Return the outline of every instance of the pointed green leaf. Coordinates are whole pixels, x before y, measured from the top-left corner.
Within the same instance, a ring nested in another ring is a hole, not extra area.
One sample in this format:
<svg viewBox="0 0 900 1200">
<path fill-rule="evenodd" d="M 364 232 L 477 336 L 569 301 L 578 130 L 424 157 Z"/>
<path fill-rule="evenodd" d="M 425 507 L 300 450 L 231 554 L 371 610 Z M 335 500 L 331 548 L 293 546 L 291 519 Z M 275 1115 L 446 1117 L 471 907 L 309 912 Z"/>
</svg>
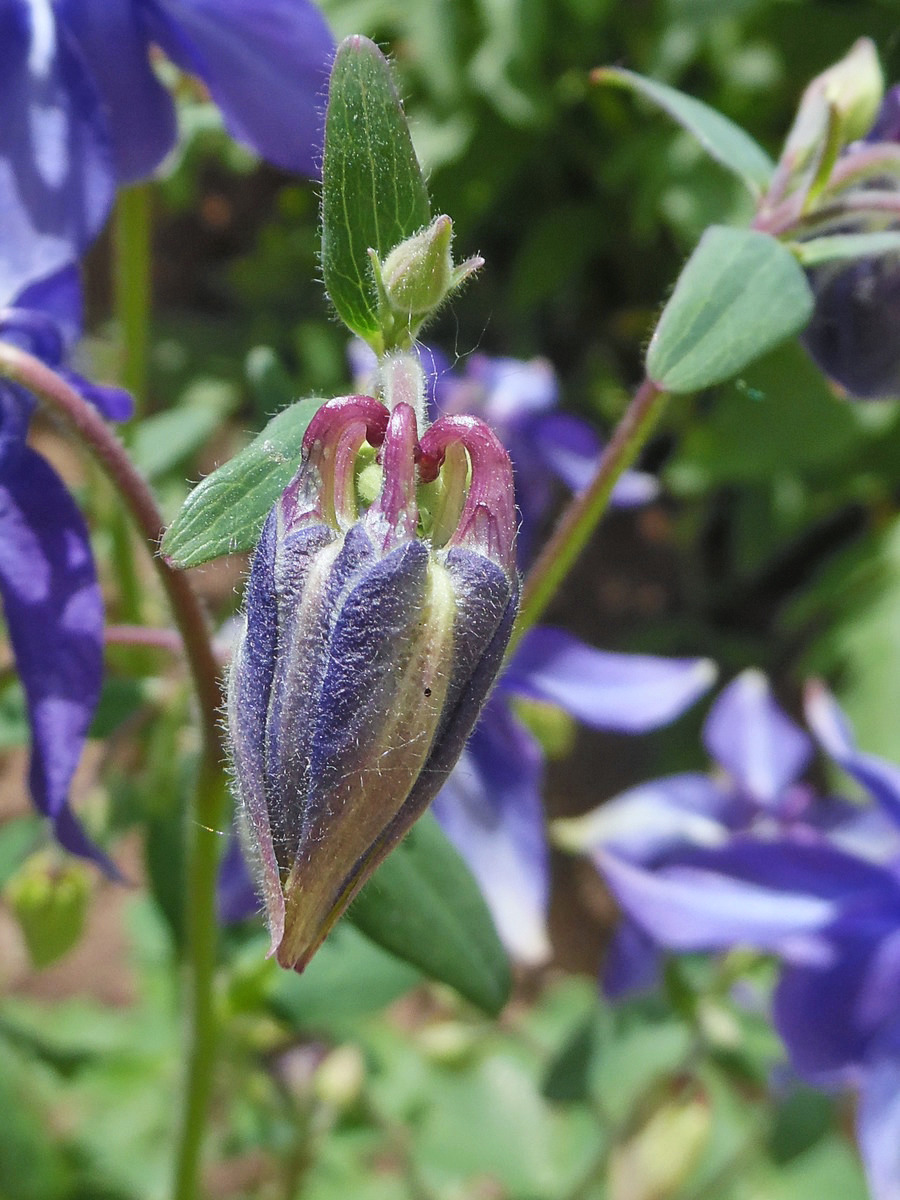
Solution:
<svg viewBox="0 0 900 1200">
<path fill-rule="evenodd" d="M 278 414 L 244 450 L 208 476 L 191 493 L 162 540 L 161 553 L 171 564 L 182 568 L 195 566 L 226 554 L 249 550 L 254 546 L 269 510 L 298 470 L 303 436 L 312 417 L 323 401 L 315 397 L 300 401 Z"/>
<path fill-rule="evenodd" d="M 834 261 L 881 257 L 889 254 L 900 255 L 900 231 L 883 231 L 877 232 L 823 236 L 800 243 L 792 243 L 790 248 L 804 266 L 811 267 Z"/>
<path fill-rule="evenodd" d="M 706 104 L 669 86 L 621 68 L 607 67 L 594 71 L 592 77 L 596 81 L 628 88 L 638 93 L 667 112 L 675 121 L 692 134 L 711 157 L 742 180 L 754 195 L 759 195 L 768 184 L 774 165 L 768 155 L 745 130 Z"/>
<path fill-rule="evenodd" d="M 371 247 L 382 261 L 394 247 L 423 228 L 430 220 L 430 205 L 424 177 L 414 151 L 406 119 L 391 77 L 390 66 L 373 41 L 356 35 L 343 41 L 338 49 L 332 71 L 326 120 L 322 202 L 322 263 L 325 286 L 337 312 L 352 331 L 377 343 L 380 333 L 377 297 L 368 254 Z"/>
<path fill-rule="evenodd" d="M 432 978 L 448 984 L 480 1008 L 493 1015 L 500 1011 L 508 998 L 511 984 L 508 960 L 479 889 L 460 856 L 445 837 L 433 815 L 426 814 L 385 861 L 350 907 L 347 919 L 373 941 Z"/>
<path fill-rule="evenodd" d="M 813 296 L 801 267 L 788 249 L 769 235 L 755 231 L 714 226 L 707 229 L 681 273 L 651 340 L 646 365 L 648 376 L 663 390 L 676 393 L 692 392 L 727 380 L 770 349 L 804 327 L 812 312 Z"/>
</svg>

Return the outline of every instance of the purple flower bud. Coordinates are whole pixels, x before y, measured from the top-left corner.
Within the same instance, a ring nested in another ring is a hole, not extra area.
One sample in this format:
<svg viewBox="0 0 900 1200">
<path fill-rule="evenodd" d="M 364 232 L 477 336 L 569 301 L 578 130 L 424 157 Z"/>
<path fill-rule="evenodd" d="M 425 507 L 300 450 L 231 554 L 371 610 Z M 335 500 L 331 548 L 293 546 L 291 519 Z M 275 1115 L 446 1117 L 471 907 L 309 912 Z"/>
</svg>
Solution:
<svg viewBox="0 0 900 1200">
<path fill-rule="evenodd" d="M 364 882 L 434 798 L 458 758 L 501 664 L 517 608 L 518 586 L 514 556 L 515 513 L 510 459 L 495 435 L 475 418 L 445 417 L 430 427 L 419 442 L 414 409 L 402 402 L 391 412 L 371 397 L 353 396 L 330 401 L 317 412 L 305 435 L 300 469 L 267 518 L 252 566 L 246 597 L 246 630 L 234 659 L 229 688 L 229 716 L 235 776 L 276 956 L 283 966 L 302 969 Z M 358 481 L 373 449 L 383 476 L 376 500 L 364 510 Z"/>
</svg>

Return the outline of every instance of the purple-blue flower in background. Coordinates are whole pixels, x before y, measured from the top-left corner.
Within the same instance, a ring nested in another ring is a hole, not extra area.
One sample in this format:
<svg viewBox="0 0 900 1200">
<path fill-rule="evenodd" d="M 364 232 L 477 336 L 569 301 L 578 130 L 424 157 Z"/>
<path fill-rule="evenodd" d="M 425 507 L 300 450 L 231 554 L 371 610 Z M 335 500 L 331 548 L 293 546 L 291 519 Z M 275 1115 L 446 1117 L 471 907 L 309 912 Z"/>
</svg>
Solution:
<svg viewBox="0 0 900 1200">
<path fill-rule="evenodd" d="M 512 956 L 526 963 L 540 963 L 549 953 L 546 924 L 549 889 L 549 869 L 542 798 L 545 757 L 536 738 L 516 715 L 510 702 L 518 698 L 555 705 L 591 728 L 637 735 L 673 721 L 711 686 L 716 674 L 714 665 L 706 659 L 681 659 L 598 651 L 558 628 L 538 627 L 528 632 L 510 659 L 452 775 L 433 803 L 435 815 L 479 882 L 501 936 Z"/>
<path fill-rule="evenodd" d="M 851 396 L 860 399 L 897 398 L 900 394 L 900 354 L 897 349 L 900 326 L 900 254 L 895 252 L 874 257 L 828 263 L 807 272 L 816 298 L 813 316 L 801 339 L 817 366 Z M 900 187 L 895 166 L 900 140 L 900 84 L 887 91 L 876 119 L 866 138 L 847 147 L 835 170 L 844 174 L 850 185 L 827 198 L 833 213 L 847 207 L 836 233 L 861 233 L 900 228 Z M 884 171 L 878 171 L 879 157 L 884 160 Z M 867 199 L 873 211 L 867 211 Z"/>
<path fill-rule="evenodd" d="M 808 798 L 791 812 L 797 776 L 812 746 L 801 746 L 798 727 L 786 727 L 766 746 L 748 729 L 721 723 L 719 749 L 746 767 L 751 760 L 774 783 L 782 762 L 780 798 L 736 826 L 707 805 L 700 806 L 717 831 L 709 838 L 681 836 L 665 853 L 654 855 L 640 849 L 640 839 L 594 834 L 594 853 L 600 869 L 628 918 L 628 938 L 676 951 L 706 951 L 748 946 L 779 957 L 783 966 L 774 997 L 774 1021 L 798 1073 L 818 1086 L 852 1085 L 859 1090 L 858 1140 L 874 1200 L 897 1200 L 900 1183 L 900 823 L 900 768 L 857 748 L 843 713 L 821 684 L 811 684 L 806 695 L 806 719 L 821 748 L 877 802 L 867 808 L 844 800 Z"/>
<path fill-rule="evenodd" d="M 114 186 L 148 177 L 176 142 L 174 103 L 152 69 L 150 47 L 159 46 L 182 69 L 202 79 L 222 112 L 229 131 L 277 166 L 315 176 L 322 135 L 322 103 L 334 43 L 323 17 L 308 0 L 7 0 L 0 11 L 0 107 L 5 115 L 0 137 L 0 210 L 5 241 L 0 295 L 14 295 L 31 281 L 51 274 L 84 251 L 102 227 L 112 202 Z"/>
<path fill-rule="evenodd" d="M 0 382 L 0 595 L 17 669 L 24 688 L 32 736 L 29 784 L 37 808 L 50 819 L 59 842 L 73 853 L 89 857 L 113 873 L 113 866 L 87 838 L 69 806 L 69 788 L 100 693 L 103 658 L 103 607 L 88 531 L 79 510 L 54 468 L 25 441 L 36 402 L 26 390 L 8 382 Z M 0 339 L 32 353 L 59 373 L 107 418 L 122 420 L 131 414 L 131 398 L 121 390 L 94 385 L 64 366 L 81 326 L 80 291 L 76 269 L 71 267 L 24 290 L 0 311 Z"/>
</svg>

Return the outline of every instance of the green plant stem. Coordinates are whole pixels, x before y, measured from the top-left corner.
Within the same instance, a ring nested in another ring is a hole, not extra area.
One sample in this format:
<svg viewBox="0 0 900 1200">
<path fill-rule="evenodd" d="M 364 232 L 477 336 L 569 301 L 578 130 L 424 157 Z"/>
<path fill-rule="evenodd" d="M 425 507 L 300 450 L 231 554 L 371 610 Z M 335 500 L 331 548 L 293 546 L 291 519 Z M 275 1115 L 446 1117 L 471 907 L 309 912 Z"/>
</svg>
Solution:
<svg viewBox="0 0 900 1200">
<path fill-rule="evenodd" d="M 220 718 L 222 699 L 220 675 L 202 606 L 186 575 L 170 567 L 157 551 L 164 526 L 151 489 L 136 470 L 119 438 L 89 404 L 46 365 L 18 348 L 0 343 L 0 375 L 24 386 L 51 407 L 88 448 L 112 482 L 149 547 L 182 641 L 199 706 L 202 747 L 194 804 L 187 823 L 186 944 L 185 967 L 188 981 L 187 1068 L 184 1106 L 179 1134 L 174 1195 L 178 1200 L 194 1200 L 198 1195 L 201 1147 L 211 1087 L 217 1031 L 213 989 L 217 942 L 215 887 L 221 825 L 226 796 L 225 753 Z"/>
<path fill-rule="evenodd" d="M 147 397 L 149 370 L 149 333 L 152 285 L 151 264 L 152 196 L 149 184 L 140 184 L 119 190 L 117 195 L 114 218 L 115 264 L 114 283 L 114 310 L 118 327 L 121 350 L 120 378 L 123 386 L 135 396 L 139 414 L 144 410 Z"/>
<path fill-rule="evenodd" d="M 669 396 L 649 379 L 644 379 L 606 446 L 591 483 L 571 501 L 555 530 L 526 576 L 519 615 L 511 642 L 513 648 L 526 631 L 538 621 L 585 546 L 607 507 L 616 482 L 633 463 L 655 427 Z"/>
</svg>

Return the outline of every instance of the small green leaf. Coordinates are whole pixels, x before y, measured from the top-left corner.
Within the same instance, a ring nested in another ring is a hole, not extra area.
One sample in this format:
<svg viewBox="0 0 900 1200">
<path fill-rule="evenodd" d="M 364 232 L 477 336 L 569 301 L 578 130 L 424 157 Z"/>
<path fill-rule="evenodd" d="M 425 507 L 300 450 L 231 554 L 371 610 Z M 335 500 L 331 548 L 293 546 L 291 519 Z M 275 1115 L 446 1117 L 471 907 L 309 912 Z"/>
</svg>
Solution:
<svg viewBox="0 0 900 1200">
<path fill-rule="evenodd" d="M 813 296 L 802 270 L 792 253 L 772 237 L 757 231 L 714 226 L 708 228 L 685 266 L 651 340 L 646 363 L 648 376 L 664 390 L 677 393 L 692 392 L 729 379 L 763 354 L 805 326 L 812 312 Z"/>
<path fill-rule="evenodd" d="M 811 267 L 837 260 L 848 260 L 880 257 L 892 254 L 900 254 L 900 231 L 883 231 L 866 233 L 823 236 L 804 242 L 790 244 L 790 248 L 804 267 Z"/>
<path fill-rule="evenodd" d="M 205 478 L 190 494 L 162 541 L 161 552 L 170 563 L 182 568 L 195 566 L 229 553 L 245 551 L 253 547 L 270 509 L 298 469 L 303 436 L 312 417 L 323 401 L 311 398 L 299 401 L 273 418 L 262 432 L 239 454 Z"/>
<path fill-rule="evenodd" d="M 378 313 L 378 301 L 368 253 L 371 248 L 382 261 L 397 245 L 426 226 L 432 215 L 425 181 L 413 147 L 406 119 L 392 79 L 389 64 L 373 41 L 354 35 L 340 44 L 333 64 L 327 109 L 323 166 L 322 259 L 324 282 L 335 309 L 350 329 L 379 346 L 381 324 Z"/>
<path fill-rule="evenodd" d="M 434 979 L 448 984 L 473 1003 L 494 1016 L 500 1011 L 508 998 L 511 984 L 508 961 L 480 891 L 459 855 L 444 836 L 433 815 L 423 817 L 374 875 L 348 911 L 348 920 L 377 944 Z"/>
<path fill-rule="evenodd" d="M 232 384 L 205 378 L 189 388 L 176 407 L 144 419 L 136 427 L 130 447 L 131 454 L 137 465 L 150 480 L 157 479 L 197 451 L 221 425 L 224 419 L 236 406 L 239 392 Z"/>
<path fill-rule="evenodd" d="M 620 68 L 608 67 L 594 71 L 592 77 L 596 81 L 629 88 L 657 105 L 694 136 L 711 157 L 742 180 L 754 195 L 759 195 L 769 182 L 774 166 L 768 155 L 746 131 L 706 104 L 669 86 Z"/>
</svg>

